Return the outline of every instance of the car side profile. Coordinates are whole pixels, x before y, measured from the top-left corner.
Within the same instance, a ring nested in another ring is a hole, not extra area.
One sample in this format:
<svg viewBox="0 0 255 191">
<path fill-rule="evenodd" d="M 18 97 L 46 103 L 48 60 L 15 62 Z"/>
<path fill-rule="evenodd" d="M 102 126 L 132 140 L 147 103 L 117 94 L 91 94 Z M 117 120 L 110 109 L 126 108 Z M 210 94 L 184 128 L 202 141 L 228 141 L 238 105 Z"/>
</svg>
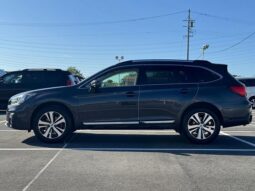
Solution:
<svg viewBox="0 0 255 191">
<path fill-rule="evenodd" d="M 189 140 L 194 143 L 204 144 L 212 141 L 218 136 L 221 126 L 226 127 L 249 124 L 252 120 L 251 105 L 246 96 L 246 90 L 243 84 L 238 81 L 227 72 L 227 65 L 217 64 L 213 64 L 207 61 L 157 60 L 132 60 L 117 64 L 103 70 L 87 79 L 75 86 L 67 87 L 50 88 L 26 92 L 13 96 L 9 101 L 7 113 L 7 125 L 12 128 L 29 131 L 33 130 L 36 136 L 43 142 L 52 143 L 63 141 L 74 131 L 78 129 L 174 129 Z"/>
<path fill-rule="evenodd" d="M 0 78 L 0 109 L 6 109 L 8 101 L 10 98 L 12 96 L 19 93 L 31 90 L 45 88 L 49 87 L 66 86 L 74 85 L 76 84 L 76 80 L 74 76 L 69 72 L 58 69 L 27 69 L 20 71 L 16 71 L 10 72 L 1 77 Z"/>
</svg>

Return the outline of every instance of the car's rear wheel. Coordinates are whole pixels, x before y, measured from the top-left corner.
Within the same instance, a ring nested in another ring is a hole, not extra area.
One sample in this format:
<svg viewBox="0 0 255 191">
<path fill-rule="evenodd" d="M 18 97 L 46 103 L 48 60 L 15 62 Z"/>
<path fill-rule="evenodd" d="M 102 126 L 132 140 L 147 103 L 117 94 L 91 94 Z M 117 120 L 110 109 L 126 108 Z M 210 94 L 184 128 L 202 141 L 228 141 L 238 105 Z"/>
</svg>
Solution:
<svg viewBox="0 0 255 191">
<path fill-rule="evenodd" d="M 211 142 L 215 140 L 217 137 L 220 131 L 220 122 L 219 117 L 211 110 L 202 108 L 200 109 L 195 109 L 191 110 L 184 115 L 182 127 L 182 134 L 190 141 L 194 143 L 202 144 L 206 144 Z"/>
<path fill-rule="evenodd" d="M 66 110 L 66 109 L 60 106 L 50 106 L 43 108 L 37 113 L 33 122 L 33 129 L 35 134 L 37 138 L 43 142 L 49 143 L 53 143 L 62 142 L 72 133 L 72 123 L 71 118 L 69 114 Z"/>
</svg>

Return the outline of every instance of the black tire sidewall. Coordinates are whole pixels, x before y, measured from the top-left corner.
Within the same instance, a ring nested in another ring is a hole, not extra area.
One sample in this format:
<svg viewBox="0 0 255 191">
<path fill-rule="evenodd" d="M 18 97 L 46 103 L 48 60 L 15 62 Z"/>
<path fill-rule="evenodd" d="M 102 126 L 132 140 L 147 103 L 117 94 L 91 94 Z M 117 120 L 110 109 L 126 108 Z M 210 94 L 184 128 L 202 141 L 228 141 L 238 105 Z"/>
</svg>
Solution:
<svg viewBox="0 0 255 191">
<path fill-rule="evenodd" d="M 62 142 L 73 132 L 72 129 L 72 121 L 70 115 L 66 110 L 64 107 L 58 106 L 46 106 L 48 107 L 44 107 L 38 111 L 32 123 L 34 133 L 39 140 L 46 143 L 57 143 Z M 49 139 L 43 136 L 39 130 L 38 127 L 38 122 L 40 118 L 44 113 L 48 112 L 50 111 L 54 111 L 60 114 L 65 118 L 66 122 L 66 128 L 63 134 L 59 137 L 55 139 Z"/>
<path fill-rule="evenodd" d="M 199 108 L 197 109 L 193 109 L 184 114 L 182 125 L 182 135 L 184 135 L 190 142 L 198 144 L 205 144 L 209 143 L 213 141 L 218 137 L 221 127 L 220 121 L 218 116 L 212 110 L 203 108 Z M 204 112 L 210 114 L 213 118 L 215 122 L 215 131 L 208 139 L 200 140 L 195 138 L 189 133 L 188 128 L 188 121 L 193 114 L 197 113 L 199 112 Z"/>
</svg>

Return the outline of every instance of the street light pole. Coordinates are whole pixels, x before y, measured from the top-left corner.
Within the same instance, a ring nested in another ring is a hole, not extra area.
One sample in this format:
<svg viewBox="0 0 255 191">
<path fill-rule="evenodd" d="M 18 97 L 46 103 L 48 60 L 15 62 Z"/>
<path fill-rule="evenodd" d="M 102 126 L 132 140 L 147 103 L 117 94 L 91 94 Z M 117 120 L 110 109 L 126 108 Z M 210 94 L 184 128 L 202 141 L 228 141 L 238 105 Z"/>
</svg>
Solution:
<svg viewBox="0 0 255 191">
<path fill-rule="evenodd" d="M 204 46 L 203 44 L 202 51 L 202 58 L 204 61 L 204 56 L 205 50 L 209 48 L 209 44 L 205 44 Z"/>
</svg>

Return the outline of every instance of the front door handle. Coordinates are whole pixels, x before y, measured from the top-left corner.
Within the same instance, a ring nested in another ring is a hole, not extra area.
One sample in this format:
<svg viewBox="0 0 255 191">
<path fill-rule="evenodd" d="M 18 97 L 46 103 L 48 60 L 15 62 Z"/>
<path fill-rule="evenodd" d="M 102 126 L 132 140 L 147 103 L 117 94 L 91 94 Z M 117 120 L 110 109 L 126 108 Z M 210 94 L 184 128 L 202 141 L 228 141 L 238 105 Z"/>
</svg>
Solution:
<svg viewBox="0 0 255 191">
<path fill-rule="evenodd" d="M 131 92 L 126 92 L 126 96 L 129 97 L 134 97 L 136 94 L 134 92 L 130 91 Z"/>
</svg>

